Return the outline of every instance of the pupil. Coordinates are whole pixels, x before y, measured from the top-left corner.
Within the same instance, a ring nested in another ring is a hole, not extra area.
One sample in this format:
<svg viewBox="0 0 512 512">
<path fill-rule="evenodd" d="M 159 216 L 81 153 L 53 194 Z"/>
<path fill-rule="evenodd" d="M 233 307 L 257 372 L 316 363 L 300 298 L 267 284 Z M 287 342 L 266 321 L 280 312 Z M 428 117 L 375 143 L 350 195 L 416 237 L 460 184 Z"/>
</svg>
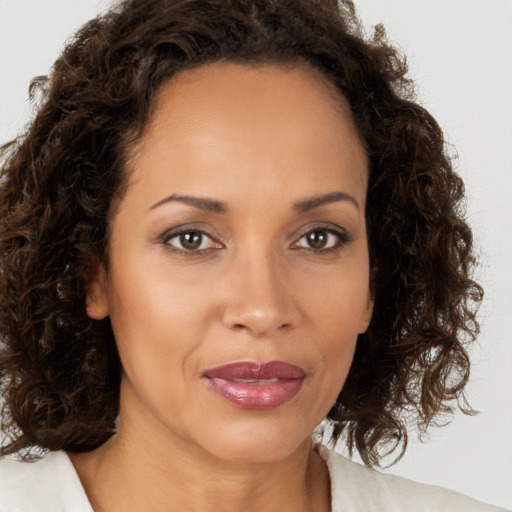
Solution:
<svg viewBox="0 0 512 512">
<path fill-rule="evenodd" d="M 311 247 L 315 249 L 320 249 L 326 246 L 328 236 L 326 232 L 324 231 L 315 231 L 308 234 L 308 242 L 310 246 Z"/>
<path fill-rule="evenodd" d="M 184 233 L 180 235 L 180 242 L 183 247 L 188 250 L 192 250 L 196 249 L 200 247 L 202 242 L 202 234 L 198 232 L 192 231 L 193 232 Z"/>
</svg>

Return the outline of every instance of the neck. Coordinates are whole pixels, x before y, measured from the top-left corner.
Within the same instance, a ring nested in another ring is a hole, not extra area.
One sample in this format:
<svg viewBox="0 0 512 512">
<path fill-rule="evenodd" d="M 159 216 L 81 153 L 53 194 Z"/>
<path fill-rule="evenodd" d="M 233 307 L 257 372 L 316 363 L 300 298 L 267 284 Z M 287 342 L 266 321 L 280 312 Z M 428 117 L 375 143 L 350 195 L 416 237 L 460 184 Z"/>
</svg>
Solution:
<svg viewBox="0 0 512 512">
<path fill-rule="evenodd" d="M 312 448 L 310 439 L 305 440 L 293 453 L 281 460 L 255 463 L 224 460 L 209 454 L 197 447 L 178 439 L 161 439 L 152 432 L 145 435 L 139 430 L 134 438 L 129 425 L 121 421 L 118 433 L 98 449 L 88 453 L 70 455 L 95 512 L 130 510 L 134 512 L 155 510 L 200 512 L 215 510 L 220 512 L 245 511 L 285 512 L 330 511 L 330 485 L 327 469 L 320 457 Z"/>
</svg>

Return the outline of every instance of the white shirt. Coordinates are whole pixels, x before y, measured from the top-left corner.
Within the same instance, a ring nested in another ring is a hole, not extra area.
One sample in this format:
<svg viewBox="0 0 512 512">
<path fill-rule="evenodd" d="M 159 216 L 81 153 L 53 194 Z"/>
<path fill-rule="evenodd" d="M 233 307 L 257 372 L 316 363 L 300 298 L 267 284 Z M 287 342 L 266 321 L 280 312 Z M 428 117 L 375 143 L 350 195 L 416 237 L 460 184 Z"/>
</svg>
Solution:
<svg viewBox="0 0 512 512">
<path fill-rule="evenodd" d="M 331 480 L 332 512 L 497 512 L 505 510 L 481 503 L 458 493 L 438 487 L 421 484 L 399 477 L 383 474 L 355 463 L 321 446 L 319 452 L 328 465 Z M 93 512 L 75 469 L 64 451 L 50 453 L 40 460 L 34 463 L 21 462 L 6 458 L 0 461 L 0 512 Z"/>
</svg>

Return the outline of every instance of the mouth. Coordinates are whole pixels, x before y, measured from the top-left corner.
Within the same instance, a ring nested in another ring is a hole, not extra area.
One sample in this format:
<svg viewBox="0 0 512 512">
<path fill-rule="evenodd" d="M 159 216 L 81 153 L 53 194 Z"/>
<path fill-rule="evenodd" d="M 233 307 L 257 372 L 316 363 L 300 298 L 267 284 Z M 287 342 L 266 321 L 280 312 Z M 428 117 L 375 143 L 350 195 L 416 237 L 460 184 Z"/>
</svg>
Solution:
<svg viewBox="0 0 512 512">
<path fill-rule="evenodd" d="M 240 361 L 209 369 L 202 375 L 207 381 L 209 388 L 227 402 L 237 408 L 262 410 L 275 408 L 291 400 L 299 393 L 306 376 L 305 372 L 302 368 L 280 361 L 273 361 L 266 363 L 261 363 L 249 361 Z"/>
</svg>

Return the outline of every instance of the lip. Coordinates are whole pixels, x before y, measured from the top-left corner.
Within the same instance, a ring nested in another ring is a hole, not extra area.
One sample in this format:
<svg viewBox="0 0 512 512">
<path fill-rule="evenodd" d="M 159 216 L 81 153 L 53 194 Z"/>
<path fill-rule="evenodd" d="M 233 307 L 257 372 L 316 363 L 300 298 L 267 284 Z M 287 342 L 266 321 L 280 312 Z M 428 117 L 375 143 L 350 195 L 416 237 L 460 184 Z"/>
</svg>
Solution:
<svg viewBox="0 0 512 512">
<path fill-rule="evenodd" d="M 288 402 L 298 394 L 306 377 L 305 371 L 300 367 L 281 361 L 274 361 L 263 363 L 248 361 L 239 361 L 209 369 L 202 375 L 207 381 L 209 388 L 227 402 L 237 408 L 262 410 L 275 408 Z"/>
</svg>

